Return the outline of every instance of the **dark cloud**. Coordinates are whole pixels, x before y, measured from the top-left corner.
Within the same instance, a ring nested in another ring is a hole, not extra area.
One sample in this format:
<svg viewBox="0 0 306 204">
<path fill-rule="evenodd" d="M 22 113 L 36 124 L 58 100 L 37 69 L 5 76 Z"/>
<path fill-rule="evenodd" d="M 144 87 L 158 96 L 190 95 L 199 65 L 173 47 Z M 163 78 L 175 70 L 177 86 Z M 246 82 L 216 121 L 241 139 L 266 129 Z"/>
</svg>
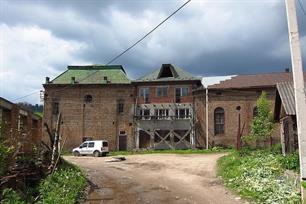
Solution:
<svg viewBox="0 0 306 204">
<path fill-rule="evenodd" d="M 197 75 L 216 75 L 239 74 L 280 71 L 287 67 L 291 67 L 285 6 L 283 1 L 240 1 L 236 0 L 222 1 L 193 1 L 137 46 L 113 63 L 122 64 L 130 77 L 134 79 L 155 69 L 163 63 L 173 63 Z M 17 60 L 23 63 L 20 67 L 39 66 L 40 68 L 28 74 L 40 77 L 47 75 L 54 77 L 66 68 L 68 64 L 104 64 L 136 41 L 177 8 L 185 1 L 172 1 L 152 0 L 148 1 L 136 0 L 107 0 L 103 1 L 93 0 L 85 1 L 81 0 L 23 1 L 2 0 L 0 7 L 0 24 L 11 33 L 22 32 L 27 37 L 15 35 L 15 38 L 27 39 L 21 42 L 27 47 L 22 50 L 28 53 L 24 56 L 32 56 L 32 61 L 26 57 L 20 60 L 21 56 L 13 62 L 2 63 L 0 66 L 16 66 L 13 70 L 19 70 Z M 303 56 L 304 66 L 306 62 L 306 17 L 302 12 L 299 3 L 297 9 Z M 40 49 L 43 45 L 48 47 L 41 50 L 47 52 L 56 52 L 57 48 L 47 44 L 51 42 L 59 46 L 62 54 L 50 53 L 33 55 L 31 50 Z M 46 40 L 46 45 L 41 42 L 35 43 L 28 39 L 27 30 L 34 27 L 38 39 Z M 9 97 L 21 95 L 21 91 L 10 95 L 1 89 L 1 93 Z M 8 67 L 0 67 L 5 71 Z M 39 83 L 36 88 L 42 88 Z M 25 88 L 24 93 L 28 92 Z"/>
</svg>

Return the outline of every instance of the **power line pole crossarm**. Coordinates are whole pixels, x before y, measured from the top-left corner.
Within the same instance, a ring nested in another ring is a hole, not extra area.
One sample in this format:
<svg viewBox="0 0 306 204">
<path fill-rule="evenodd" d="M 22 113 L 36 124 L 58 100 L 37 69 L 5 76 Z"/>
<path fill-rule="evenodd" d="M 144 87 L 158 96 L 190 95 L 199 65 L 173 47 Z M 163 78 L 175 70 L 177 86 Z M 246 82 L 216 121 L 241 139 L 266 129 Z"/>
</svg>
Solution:
<svg viewBox="0 0 306 204">
<path fill-rule="evenodd" d="M 304 78 L 302 64 L 301 50 L 300 45 L 298 28 L 296 11 L 295 0 L 286 0 L 286 5 L 287 17 L 289 33 L 290 46 L 291 56 L 293 75 L 294 86 L 295 98 L 295 103 L 298 135 L 299 149 L 300 167 L 301 181 L 306 181 L 306 99 L 304 87 Z M 302 187 L 302 200 L 305 201 L 306 199 L 305 191 Z"/>
</svg>

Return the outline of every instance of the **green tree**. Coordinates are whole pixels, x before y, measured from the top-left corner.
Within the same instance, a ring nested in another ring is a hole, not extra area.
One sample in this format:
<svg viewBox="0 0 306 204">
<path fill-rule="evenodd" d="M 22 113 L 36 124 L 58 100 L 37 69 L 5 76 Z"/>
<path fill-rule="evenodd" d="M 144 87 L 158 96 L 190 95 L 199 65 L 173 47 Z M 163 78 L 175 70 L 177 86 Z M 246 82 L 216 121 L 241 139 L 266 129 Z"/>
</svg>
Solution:
<svg viewBox="0 0 306 204">
<path fill-rule="evenodd" d="M 8 145 L 6 139 L 5 135 L 5 131 L 4 124 L 2 123 L 0 123 L 0 165 L 0 176 L 4 175 L 7 170 L 9 157 L 13 149 L 13 148 Z"/>
<path fill-rule="evenodd" d="M 250 135 L 246 136 L 245 139 L 246 140 L 252 141 L 256 141 L 256 146 L 258 147 L 261 141 L 263 141 L 270 137 L 272 133 L 274 125 L 273 121 L 273 117 L 270 103 L 267 99 L 267 95 L 266 92 L 262 92 L 262 93 L 257 101 L 257 115 L 253 118 L 251 126 L 251 131 Z"/>
</svg>

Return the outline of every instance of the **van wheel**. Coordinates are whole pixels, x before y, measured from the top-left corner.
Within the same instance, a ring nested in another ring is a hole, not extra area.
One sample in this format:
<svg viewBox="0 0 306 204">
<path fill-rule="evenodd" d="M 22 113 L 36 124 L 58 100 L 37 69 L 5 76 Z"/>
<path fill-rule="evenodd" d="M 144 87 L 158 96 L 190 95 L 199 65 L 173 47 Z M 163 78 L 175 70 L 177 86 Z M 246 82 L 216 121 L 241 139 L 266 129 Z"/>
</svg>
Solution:
<svg viewBox="0 0 306 204">
<path fill-rule="evenodd" d="M 99 157 L 100 155 L 99 151 L 96 151 L 92 154 L 94 154 L 94 157 Z"/>
<path fill-rule="evenodd" d="M 80 157 L 80 153 L 78 151 L 74 151 L 73 154 L 73 155 L 78 157 L 79 155 Z"/>
</svg>

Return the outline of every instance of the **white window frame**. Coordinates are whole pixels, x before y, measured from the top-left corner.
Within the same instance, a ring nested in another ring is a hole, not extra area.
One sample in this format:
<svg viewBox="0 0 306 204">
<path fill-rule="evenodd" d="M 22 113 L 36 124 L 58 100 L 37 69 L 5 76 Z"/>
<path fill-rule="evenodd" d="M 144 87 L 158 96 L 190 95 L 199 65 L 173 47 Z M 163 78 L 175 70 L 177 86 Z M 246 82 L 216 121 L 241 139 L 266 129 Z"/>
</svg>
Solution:
<svg viewBox="0 0 306 204">
<path fill-rule="evenodd" d="M 187 119 L 191 118 L 190 109 L 188 108 L 179 108 L 175 110 L 175 115 L 177 119 Z M 183 110 L 184 110 L 184 114 L 185 115 L 181 116 L 180 111 Z"/>
<path fill-rule="evenodd" d="M 168 119 L 169 117 L 169 109 L 155 109 L 155 116 L 157 116 L 157 119 Z"/>
</svg>

